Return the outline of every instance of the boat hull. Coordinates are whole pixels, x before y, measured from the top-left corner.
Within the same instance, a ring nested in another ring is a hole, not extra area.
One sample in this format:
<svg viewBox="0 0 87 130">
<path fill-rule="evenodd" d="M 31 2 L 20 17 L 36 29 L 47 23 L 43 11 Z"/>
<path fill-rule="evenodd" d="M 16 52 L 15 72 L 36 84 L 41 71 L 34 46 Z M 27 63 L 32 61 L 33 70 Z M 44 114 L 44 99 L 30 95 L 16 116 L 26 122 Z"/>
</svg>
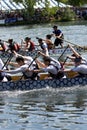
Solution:
<svg viewBox="0 0 87 130">
<path fill-rule="evenodd" d="M 67 48 L 65 52 L 63 51 L 66 49 L 64 48 L 54 48 L 56 49 L 49 50 L 49 55 L 55 56 L 56 55 L 60 55 L 64 52 L 64 54 L 67 54 L 72 53 L 71 49 L 69 48 Z M 42 50 L 38 50 L 30 51 L 32 52 L 20 50 L 18 53 L 24 55 L 33 57 L 38 53 L 36 52 L 40 51 Z M 3 58 L 7 58 L 11 56 L 11 53 L 7 52 L 3 52 L 3 51 L 0 53 L 0 57 Z M 76 51 L 80 51 L 76 48 L 75 49 Z"/>
<path fill-rule="evenodd" d="M 79 78 L 64 78 L 59 80 L 57 79 L 51 79 L 37 80 L 24 80 L 12 81 L 4 82 L 0 82 L 0 91 L 12 91 L 19 90 L 24 91 L 29 90 L 40 89 L 49 87 L 54 88 L 67 87 L 82 86 L 87 85 L 87 77 L 83 77 Z"/>
</svg>

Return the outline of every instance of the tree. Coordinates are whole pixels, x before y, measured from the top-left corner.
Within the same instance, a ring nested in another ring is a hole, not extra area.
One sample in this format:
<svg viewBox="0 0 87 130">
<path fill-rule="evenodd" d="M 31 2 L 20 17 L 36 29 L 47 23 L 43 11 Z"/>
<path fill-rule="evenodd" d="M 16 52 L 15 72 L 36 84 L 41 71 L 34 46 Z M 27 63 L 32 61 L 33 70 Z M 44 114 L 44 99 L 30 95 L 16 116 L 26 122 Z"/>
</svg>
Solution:
<svg viewBox="0 0 87 130">
<path fill-rule="evenodd" d="M 17 3 L 22 3 L 25 8 L 26 14 L 27 12 L 28 17 L 31 17 L 34 13 L 34 5 L 36 4 L 36 0 L 12 0 Z"/>
<path fill-rule="evenodd" d="M 74 6 L 79 6 L 83 5 L 87 3 L 87 0 L 68 0 L 68 3 Z"/>
<path fill-rule="evenodd" d="M 55 0 L 59 3 L 60 2 L 67 4 L 69 4 L 75 6 L 80 6 L 87 3 L 87 0 Z"/>
</svg>

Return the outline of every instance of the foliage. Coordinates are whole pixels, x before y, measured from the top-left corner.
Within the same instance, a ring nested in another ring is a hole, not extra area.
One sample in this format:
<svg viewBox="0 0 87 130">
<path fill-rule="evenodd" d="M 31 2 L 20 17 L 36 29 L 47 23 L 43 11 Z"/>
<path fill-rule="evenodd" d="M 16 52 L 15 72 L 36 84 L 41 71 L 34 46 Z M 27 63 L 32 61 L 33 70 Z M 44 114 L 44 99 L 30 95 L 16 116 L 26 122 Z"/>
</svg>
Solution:
<svg viewBox="0 0 87 130">
<path fill-rule="evenodd" d="M 25 9 L 23 13 L 24 13 L 25 19 L 27 21 L 32 22 L 33 19 L 35 22 L 40 21 L 38 22 L 42 22 L 50 20 L 50 18 L 54 19 L 55 18 L 56 20 L 67 21 L 74 20 L 75 18 L 75 13 L 69 8 L 62 8 L 54 7 L 50 8 L 50 4 L 48 0 L 44 0 L 45 8 L 41 10 L 40 14 L 38 15 L 40 16 L 35 16 L 34 4 L 35 6 L 37 1 L 39 3 L 40 3 L 43 1 L 41 0 L 12 0 L 17 3 L 22 3 L 24 5 Z M 79 7 L 80 6 L 87 3 L 87 0 L 54 0 L 58 2 L 58 6 L 59 4 L 59 2 L 64 2 L 62 3 L 73 5 L 74 7 L 77 6 Z M 58 9 L 61 10 L 62 10 L 58 15 L 57 13 Z M 84 18 L 87 19 L 87 16 Z"/>
<path fill-rule="evenodd" d="M 87 3 L 87 0 L 68 0 L 68 3 L 74 6 L 81 6 Z"/>
<path fill-rule="evenodd" d="M 34 13 L 34 5 L 36 4 L 36 0 L 12 0 L 17 3 L 22 3 L 24 5 L 25 9 L 25 11 L 28 17 L 31 17 Z"/>
<path fill-rule="evenodd" d="M 87 0 L 55 0 L 59 3 L 60 2 L 66 3 L 64 4 L 69 4 L 75 6 L 82 6 L 82 5 L 87 3 Z"/>
<path fill-rule="evenodd" d="M 74 13 L 72 9 L 71 11 L 71 9 L 67 7 L 66 9 L 65 7 L 63 11 L 62 9 L 61 17 L 60 21 L 70 21 L 75 19 L 75 13 Z"/>
</svg>

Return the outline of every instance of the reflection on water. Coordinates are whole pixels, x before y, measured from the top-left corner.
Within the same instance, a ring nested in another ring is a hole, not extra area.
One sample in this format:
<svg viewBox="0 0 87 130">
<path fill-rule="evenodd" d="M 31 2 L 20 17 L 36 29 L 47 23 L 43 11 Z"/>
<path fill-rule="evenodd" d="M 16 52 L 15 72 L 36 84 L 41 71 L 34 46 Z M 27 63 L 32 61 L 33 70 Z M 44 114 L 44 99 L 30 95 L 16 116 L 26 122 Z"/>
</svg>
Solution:
<svg viewBox="0 0 87 130">
<path fill-rule="evenodd" d="M 87 108 L 86 110 L 87 102 L 87 88 L 85 87 L 80 87 L 82 88 L 76 87 L 75 88 L 71 88 L 63 89 L 64 88 L 58 89 L 45 89 L 36 91 L 24 92 L 18 91 L 20 92 L 8 92 L 0 93 L 0 126 L 1 130 L 9 129 L 9 130 L 13 129 L 14 130 L 29 130 L 27 129 L 34 130 L 54 130 L 58 129 L 69 130 L 77 129 L 80 130 L 81 128 L 84 130 L 86 130 L 87 122 Z"/>
</svg>

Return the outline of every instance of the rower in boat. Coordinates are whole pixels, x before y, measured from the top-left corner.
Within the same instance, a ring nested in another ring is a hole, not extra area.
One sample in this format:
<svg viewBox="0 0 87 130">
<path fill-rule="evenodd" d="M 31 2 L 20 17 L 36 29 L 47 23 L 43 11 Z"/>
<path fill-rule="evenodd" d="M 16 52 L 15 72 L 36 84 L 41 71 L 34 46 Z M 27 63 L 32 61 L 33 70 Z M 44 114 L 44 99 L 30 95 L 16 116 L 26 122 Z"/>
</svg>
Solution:
<svg viewBox="0 0 87 130">
<path fill-rule="evenodd" d="M 42 40 L 44 39 L 38 38 L 38 42 L 44 54 L 45 52 L 46 56 L 49 56 L 48 48 L 47 43 Z"/>
<path fill-rule="evenodd" d="M 3 81 L 8 81 L 6 77 L 0 72 L 0 82 Z M 0 59 L 0 70 L 3 70 L 1 69 L 6 70 L 6 67 L 4 67 L 4 64 L 1 58 Z"/>
<path fill-rule="evenodd" d="M 10 65 L 13 65 L 17 67 L 16 69 L 12 70 L 0 70 L 1 73 L 2 71 L 2 75 L 7 76 L 8 74 L 12 75 L 16 74 L 21 73 L 23 74 L 23 78 L 26 79 L 33 79 L 33 80 L 37 78 L 37 73 L 31 72 L 26 72 L 26 70 L 29 66 L 31 64 L 30 59 L 29 57 L 29 62 L 27 58 L 27 64 L 25 60 L 22 56 L 18 56 L 16 59 L 17 64 L 15 63 L 10 63 Z M 37 65 L 34 61 L 30 67 L 32 69 L 36 69 Z"/>
<path fill-rule="evenodd" d="M 44 72 L 47 73 L 48 72 L 50 78 L 60 79 L 64 77 L 64 73 L 61 66 L 60 62 L 56 60 L 53 58 L 46 56 L 44 53 L 40 52 L 38 53 L 43 56 L 43 59 L 44 63 L 42 62 L 37 59 L 36 58 L 36 63 L 40 65 L 42 67 L 39 69 L 33 70 L 27 69 L 29 70 L 26 70 L 31 72 L 32 71 L 38 73 Z M 47 76 L 46 78 L 48 78 Z"/>
<path fill-rule="evenodd" d="M 17 42 L 13 41 L 13 39 L 8 39 L 8 45 L 9 43 L 8 48 L 8 52 L 10 49 L 11 53 L 13 51 L 19 51 L 20 50 L 20 46 L 19 45 Z"/>
<path fill-rule="evenodd" d="M 6 51 L 8 48 L 5 41 L 3 41 L 0 39 L 1 51 Z"/>
<path fill-rule="evenodd" d="M 59 29 L 58 28 L 55 24 L 53 27 L 53 32 L 52 36 L 55 36 L 56 38 L 54 42 L 54 46 L 56 46 L 60 45 L 62 49 L 63 47 L 63 42 L 64 36 L 61 30 Z"/>
<path fill-rule="evenodd" d="M 78 72 L 78 75 L 76 76 L 80 77 L 87 76 L 87 65 L 86 64 L 82 64 L 82 58 L 80 56 L 79 58 L 75 58 L 74 60 L 74 64 L 75 64 L 74 68 L 71 69 L 71 71 Z"/>
<path fill-rule="evenodd" d="M 71 44 L 68 44 L 69 48 L 72 50 L 73 54 L 70 56 L 66 56 L 73 61 L 76 59 L 74 58 L 81 58 L 81 62 L 82 64 L 86 64 L 87 66 L 87 61 L 84 57 L 80 56 L 82 55 L 80 54 L 75 50 Z"/>
<path fill-rule="evenodd" d="M 46 37 L 47 38 L 42 40 L 45 41 L 48 47 L 48 51 L 49 50 L 54 48 L 54 45 L 51 39 L 52 36 L 49 34 L 47 34 Z"/>
<path fill-rule="evenodd" d="M 14 58 L 21 57 L 23 58 L 25 63 L 28 64 L 30 64 L 33 60 L 34 59 L 30 56 L 25 56 L 20 54 L 15 51 L 13 51 L 14 55 Z M 19 67 L 18 63 L 14 62 L 9 62 L 8 64 L 15 67 Z M 34 61 L 33 64 L 36 64 Z"/>
<path fill-rule="evenodd" d="M 69 46 L 71 49 L 73 53 L 70 57 L 69 55 L 68 58 L 72 60 L 72 65 L 74 65 L 74 68 L 71 68 L 71 71 L 77 72 L 77 75 L 75 76 L 84 77 L 82 76 L 87 76 L 87 60 L 85 59 L 77 52 L 76 51 L 69 43 Z M 66 62 L 66 64 L 67 64 L 67 63 Z M 70 70 L 69 69 L 69 71 L 70 71 Z"/>
<path fill-rule="evenodd" d="M 32 51 L 35 50 L 35 43 L 31 41 L 31 38 L 30 37 L 26 37 L 23 43 L 25 44 L 24 50 Z"/>
</svg>

